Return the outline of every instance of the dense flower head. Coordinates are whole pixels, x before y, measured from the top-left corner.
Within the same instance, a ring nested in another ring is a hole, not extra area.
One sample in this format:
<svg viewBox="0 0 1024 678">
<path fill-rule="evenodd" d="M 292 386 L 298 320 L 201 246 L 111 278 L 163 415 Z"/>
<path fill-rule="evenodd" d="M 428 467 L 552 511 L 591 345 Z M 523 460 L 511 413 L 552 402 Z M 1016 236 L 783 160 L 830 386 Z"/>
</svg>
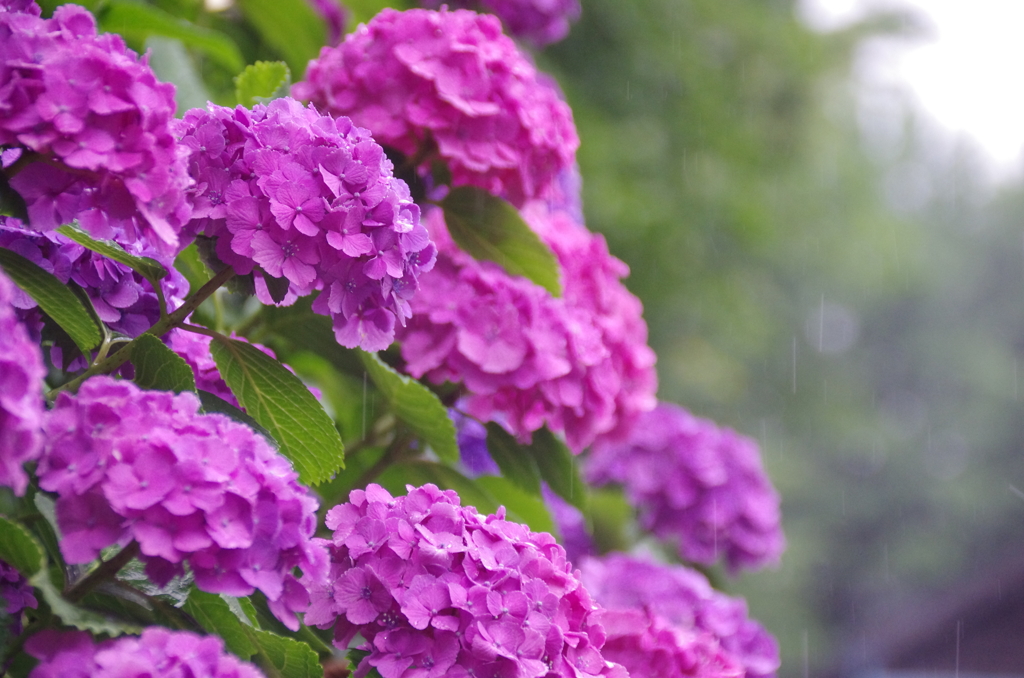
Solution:
<svg viewBox="0 0 1024 678">
<path fill-rule="evenodd" d="M 579 19 L 581 8 L 579 0 L 457 0 L 446 2 L 439 0 L 423 0 L 421 4 L 432 9 L 438 9 L 444 4 L 454 7 L 473 8 L 478 7 L 484 11 L 489 11 L 499 17 L 510 35 L 524 39 L 539 48 L 561 40 L 569 33 L 571 23 Z"/>
<path fill-rule="evenodd" d="M 13 251 L 28 259 L 56 277 L 63 283 L 73 282 L 85 292 L 98 316 L 111 330 L 132 337 L 138 336 L 160 319 L 160 308 L 157 293 L 145 278 L 127 266 L 90 250 L 56 232 L 40 233 L 27 228 L 17 219 L 0 217 L 0 246 Z M 180 301 L 188 292 L 188 282 L 171 264 L 169 260 L 142 240 L 134 243 L 119 243 L 131 254 L 142 257 L 150 257 L 164 264 L 169 274 L 159 282 L 165 299 L 170 305 Z M 14 303 L 22 312 L 23 319 L 30 324 L 35 324 L 33 316 L 38 315 L 37 304 L 27 294 L 19 294 Z"/>
<path fill-rule="evenodd" d="M 21 617 L 24 609 L 37 607 L 37 601 L 34 595 L 34 589 L 20 573 L 15 568 L 4 561 L 0 559 L 0 624 L 5 624 L 9 626 L 9 631 L 15 635 L 21 633 L 22 627 Z M 4 632 L 0 630 L 0 636 Z"/>
<path fill-rule="evenodd" d="M 638 509 L 641 526 L 661 538 L 678 540 L 681 557 L 710 565 L 723 556 L 730 571 L 760 567 L 777 562 L 786 544 L 781 527 L 780 500 L 763 468 L 757 444 L 754 440 L 695 416 L 673 404 L 661 403 L 656 409 L 642 416 L 625 442 L 603 442 L 595 446 L 583 469 L 584 477 L 592 484 L 621 483 L 631 503 Z"/>
<path fill-rule="evenodd" d="M 189 212 L 183 191 L 189 180 L 170 126 L 175 108 L 173 85 L 157 81 L 151 68 L 113 34 L 97 34 L 95 20 L 83 7 L 68 4 L 57 8 L 51 19 L 42 19 L 35 4 L 0 0 L 0 148 L 5 149 L 3 164 L 11 176 L 10 185 L 25 199 L 32 228 L 45 232 L 76 219 L 94 236 L 131 242 L 142 240 L 170 255 L 179 247 L 178 233 Z"/>
<path fill-rule="evenodd" d="M 646 326 L 641 317 L 641 304 L 619 281 L 629 269 L 609 255 L 603 239 L 571 221 L 566 214 L 527 209 L 525 216 L 555 252 L 562 269 L 564 295 L 557 299 L 539 286 L 523 278 L 512 276 L 497 264 L 476 260 L 457 248 L 448 236 L 439 210 L 431 210 L 425 219 L 440 252 L 435 270 L 423 278 L 420 292 L 412 302 L 414 316 L 399 335 L 406 370 L 417 378 L 425 376 L 436 383 L 447 381 L 464 384 L 467 394 L 463 402 L 467 413 L 483 421 L 497 421 L 523 441 L 543 425 L 563 435 L 573 451 L 580 451 L 600 436 L 613 436 L 624 430 L 640 412 L 653 407 L 656 384 L 653 353 L 646 343 Z"/>
<path fill-rule="evenodd" d="M 14 304 L 21 292 L 0 269 L 0 485 L 12 488 L 16 494 L 22 495 L 27 487 L 28 477 L 22 467 L 25 462 L 38 458 L 42 448 L 42 425 L 44 413 L 43 380 L 46 374 L 40 349 L 30 338 L 27 330 L 17 317 L 17 309 Z"/>
<path fill-rule="evenodd" d="M 498 18 L 465 10 L 439 11 L 415 9 L 402 12 L 386 9 L 346 38 L 337 48 L 323 48 L 319 58 L 310 62 L 305 80 L 293 86 L 293 95 L 335 115 L 350 115 L 357 124 L 368 128 L 380 143 L 407 156 L 425 175 L 438 155 L 449 167 L 453 185 L 476 185 L 519 205 L 529 198 L 543 197 L 559 171 L 573 163 L 578 141 L 570 110 L 550 80 L 542 77 L 509 37 L 502 34 Z"/>
<path fill-rule="evenodd" d="M 294 613 L 305 609 L 309 597 L 292 572 L 297 565 L 309 573 L 324 567 L 323 554 L 310 541 L 316 526 L 317 501 L 298 481 L 290 463 L 249 428 L 220 415 L 199 413 L 199 401 L 194 394 L 139 390 L 133 383 L 95 376 L 84 383 L 75 397 L 62 392 L 44 424 L 46 444 L 37 472 L 42 489 L 57 493 L 56 516 L 63 535 L 60 547 L 68 563 L 87 563 L 107 546 L 137 541 L 148 576 L 161 585 L 181 572 L 186 561 L 200 590 L 237 596 L 250 595 L 256 588 L 265 593 L 275 614 L 287 624 L 298 628 Z"/>
<path fill-rule="evenodd" d="M 310 586 L 312 603 L 304 622 L 324 628 L 334 625 L 336 645 L 343 648 L 359 633 L 369 653 L 355 673 L 360 676 L 374 666 L 384 678 L 499 676 L 583 678 L 587 676 L 626 676 L 620 667 L 606 663 L 599 650 L 605 639 L 591 600 L 552 535 L 531 532 L 526 526 L 505 520 L 503 508 L 497 515 L 482 516 L 471 507 L 461 507 L 458 494 L 429 485 L 408 488 L 408 496 L 394 497 L 376 484 L 351 492 L 349 502 L 334 507 L 327 513 L 326 525 L 335 532 L 328 543 L 332 568 L 328 579 Z"/>
<path fill-rule="evenodd" d="M 119 678 L 157 676 L 164 678 L 263 678 L 263 674 L 254 666 L 226 652 L 222 640 L 215 636 L 201 636 L 188 632 L 152 627 L 144 630 L 139 637 L 122 637 L 95 643 L 89 634 L 81 631 L 62 632 L 47 630 L 32 636 L 25 645 L 25 651 L 40 661 L 30 674 L 30 678 Z"/>
<path fill-rule="evenodd" d="M 605 611 L 602 617 L 608 636 L 609 659 L 623 663 L 632 675 L 656 678 L 675 676 L 746 676 L 750 678 L 771 678 L 780 665 L 777 642 L 760 624 L 749 618 L 745 600 L 728 596 L 713 589 L 703 574 L 680 565 L 666 565 L 622 554 L 612 554 L 604 557 L 586 557 L 579 562 L 583 584 Z M 648 673 L 655 652 L 663 652 L 667 662 L 676 664 L 681 673 L 664 672 L 658 667 Z"/>
<path fill-rule="evenodd" d="M 189 229 L 215 240 L 216 257 L 240 274 L 255 273 L 256 294 L 265 304 L 282 301 L 271 292 L 277 282 L 283 282 L 291 299 L 320 290 L 313 310 L 332 317 L 337 340 L 344 346 L 380 351 L 392 342 L 396 326 L 410 316 L 409 300 L 417 289 L 419 275 L 433 265 L 434 251 L 405 183 L 393 177 L 391 164 L 367 130 L 354 126 L 346 117 L 330 118 L 287 98 L 249 109 L 214 107 L 190 110 L 177 128 L 182 144 L 190 149 L 189 170 L 196 183 L 190 192 L 194 214 Z"/>
</svg>

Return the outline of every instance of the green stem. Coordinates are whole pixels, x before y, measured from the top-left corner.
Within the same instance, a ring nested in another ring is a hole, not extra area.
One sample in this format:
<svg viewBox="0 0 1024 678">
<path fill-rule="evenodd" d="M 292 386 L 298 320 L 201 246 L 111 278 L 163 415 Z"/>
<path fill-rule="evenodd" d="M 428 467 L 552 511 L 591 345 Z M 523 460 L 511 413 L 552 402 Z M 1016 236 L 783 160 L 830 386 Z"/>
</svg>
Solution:
<svg viewBox="0 0 1024 678">
<path fill-rule="evenodd" d="M 111 559 L 102 563 L 88 575 L 65 591 L 64 597 L 71 602 L 78 602 L 99 585 L 112 578 L 131 560 L 138 555 L 140 548 L 137 542 L 133 542 L 125 547 Z"/>
<path fill-rule="evenodd" d="M 159 337 L 176 327 L 180 327 L 188 316 L 212 294 L 235 275 L 234 269 L 227 267 L 216 275 L 172 313 L 159 320 L 145 332 Z M 46 397 L 51 401 L 61 392 L 67 390 L 73 392 L 87 379 L 93 376 L 112 373 L 130 359 L 133 340 L 112 355 L 98 362 L 74 379 L 65 384 L 50 391 Z"/>
</svg>

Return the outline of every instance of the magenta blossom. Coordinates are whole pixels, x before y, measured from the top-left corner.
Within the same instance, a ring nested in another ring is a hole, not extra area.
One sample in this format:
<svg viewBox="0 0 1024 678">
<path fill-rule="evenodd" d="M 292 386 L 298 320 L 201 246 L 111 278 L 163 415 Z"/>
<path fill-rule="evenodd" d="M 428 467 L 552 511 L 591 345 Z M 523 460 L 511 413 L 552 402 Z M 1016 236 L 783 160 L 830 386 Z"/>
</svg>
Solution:
<svg viewBox="0 0 1024 678">
<path fill-rule="evenodd" d="M 253 665 L 242 661 L 225 651 L 223 641 L 215 636 L 201 636 L 188 632 L 152 627 L 143 631 L 140 637 L 122 637 L 95 644 L 89 634 L 81 631 L 61 632 L 46 630 L 31 637 L 25 645 L 26 652 L 40 661 L 30 674 L 29 678 L 119 678 L 151 676 L 202 678 L 263 678 L 263 674 Z"/>
<path fill-rule="evenodd" d="M 733 598 L 714 590 L 702 574 L 682 566 L 661 564 L 621 554 L 612 554 L 602 558 L 586 557 L 580 561 L 582 581 L 605 611 L 602 617 L 608 636 L 606 648 L 610 659 L 623 663 L 632 675 L 654 678 L 698 677 L 772 678 L 780 666 L 777 642 L 760 624 L 748 618 L 746 603 L 742 598 Z"/>
<path fill-rule="evenodd" d="M 19 495 L 24 494 L 29 479 L 22 467 L 24 463 L 38 458 L 42 448 L 42 425 L 44 412 L 43 381 L 46 374 L 40 349 L 30 338 L 27 329 L 18 319 L 15 301 L 23 294 L 0 269 L 0 485 L 10 487 Z"/>
<path fill-rule="evenodd" d="M 434 251 L 405 183 L 394 178 L 390 161 L 366 130 L 354 126 L 347 118 L 323 116 L 291 99 L 278 99 L 263 107 L 229 109 L 211 105 L 209 110 L 192 109 L 177 128 L 183 146 L 190 149 L 189 169 L 196 183 L 190 192 L 194 216 L 190 228 L 213 240 L 217 257 L 241 275 L 254 273 L 257 296 L 265 303 L 278 303 L 269 288 L 283 282 L 290 300 L 319 290 L 313 309 L 332 318 L 337 341 L 345 346 L 380 351 L 392 342 L 396 328 L 410 316 L 409 300 L 417 289 L 419 275 L 433 267 Z"/>
<path fill-rule="evenodd" d="M 199 414 L 199 400 L 192 394 L 141 390 L 129 382 L 95 376 L 84 383 L 75 397 L 62 392 L 44 424 L 46 445 L 37 471 L 41 488 L 57 494 L 56 514 L 63 536 L 61 548 L 68 563 L 87 563 L 108 546 L 137 541 L 150 578 L 164 584 L 188 563 L 199 589 L 236 596 L 248 595 L 258 588 L 266 595 L 275 614 L 290 627 L 297 628 L 295 612 L 305 610 L 309 597 L 291 572 L 297 566 L 312 574 L 324 568 L 323 553 L 310 542 L 316 526 L 317 500 L 300 484 L 289 462 L 249 428 L 216 414 Z"/>
<path fill-rule="evenodd" d="M 623 485 L 629 501 L 638 509 L 641 526 L 661 538 L 678 540 L 681 557 L 710 565 L 722 557 L 732 572 L 741 568 L 756 568 L 777 562 L 786 544 L 781 527 L 780 500 L 763 468 L 756 441 L 694 416 L 676 405 L 662 403 L 654 410 L 642 416 L 626 442 L 603 442 L 595 446 L 583 469 L 586 480 L 594 484 L 618 483 Z"/>
<path fill-rule="evenodd" d="M 9 632 L 15 635 L 20 634 L 22 630 L 22 612 L 27 608 L 35 609 L 38 603 L 34 595 L 34 589 L 27 581 L 15 568 L 4 561 L 0 559 L 0 623 L 7 624 Z"/>
<path fill-rule="evenodd" d="M 579 0 L 456 0 L 447 3 L 449 6 L 476 9 L 493 13 L 499 17 L 510 35 L 527 41 L 536 47 L 542 47 L 561 40 L 566 37 L 570 29 L 570 24 L 579 19 L 581 8 Z M 443 3 L 439 0 L 422 0 L 421 5 L 433 9 L 439 9 Z"/>
<path fill-rule="evenodd" d="M 481 516 L 474 508 L 461 506 L 457 494 L 429 485 L 408 488 L 408 496 L 394 497 L 376 484 L 352 491 L 349 502 L 334 507 L 327 513 L 326 526 L 335 532 L 327 543 L 332 566 L 328 578 L 308 582 L 312 601 L 304 622 L 324 628 L 334 626 L 335 644 L 343 650 L 358 633 L 364 642 L 360 647 L 370 652 L 355 672 L 361 676 L 374 666 L 384 678 L 500 676 L 535 678 L 603 676 L 626 677 L 621 667 L 608 663 L 599 651 L 605 639 L 591 600 L 552 535 L 531 532 L 523 525 L 505 521 L 503 508 L 497 515 Z"/>
<path fill-rule="evenodd" d="M 556 299 L 539 286 L 523 278 L 511 276 L 498 265 L 473 259 L 455 246 L 446 231 L 440 211 L 431 210 L 426 219 L 440 253 L 434 272 L 423 278 L 420 292 L 412 302 L 414 317 L 399 335 L 407 371 L 417 378 L 424 376 L 436 383 L 447 381 L 464 384 L 467 393 L 460 406 L 479 420 L 499 422 L 523 441 L 543 425 L 564 436 L 570 447 L 578 453 L 600 436 L 620 436 L 640 413 L 654 406 L 656 382 L 653 351 L 647 346 L 641 304 L 619 281 L 629 269 L 608 253 L 604 240 L 572 221 L 566 214 L 548 212 L 539 205 L 526 208 L 525 217 L 554 251 L 562 268 L 564 295 Z"/>
<path fill-rule="evenodd" d="M 25 199 L 32 228 L 45 232 L 76 219 L 93 236 L 133 243 L 140 240 L 170 256 L 180 245 L 178 234 L 189 213 L 183 191 L 189 181 L 170 125 L 175 109 L 173 85 L 158 82 L 150 67 L 113 34 L 97 35 L 95 19 L 78 5 L 61 5 L 50 19 L 42 19 L 36 4 L 5 2 L 0 14 L 0 143 L 11 186 Z"/>
<path fill-rule="evenodd" d="M 533 197 L 545 197 L 558 172 L 572 164 L 579 143 L 569 108 L 550 81 L 542 77 L 509 37 L 503 36 L 498 18 L 469 11 L 384 10 L 367 24 L 360 27 L 336 48 L 324 48 L 308 68 L 305 81 L 294 84 L 293 96 L 313 102 L 320 110 L 352 117 L 354 123 L 369 129 L 377 141 L 407 156 L 424 175 L 439 155 L 451 171 L 453 185 L 475 185 L 519 205 Z"/>
</svg>

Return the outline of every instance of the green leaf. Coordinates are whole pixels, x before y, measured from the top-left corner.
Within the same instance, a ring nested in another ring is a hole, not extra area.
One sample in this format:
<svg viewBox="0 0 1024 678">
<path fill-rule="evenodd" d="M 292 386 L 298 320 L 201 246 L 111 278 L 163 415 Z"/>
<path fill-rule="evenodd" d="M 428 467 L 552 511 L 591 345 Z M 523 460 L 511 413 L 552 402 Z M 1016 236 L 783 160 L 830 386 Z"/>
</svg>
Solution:
<svg viewBox="0 0 1024 678">
<path fill-rule="evenodd" d="M 535 532 L 546 532 L 554 534 L 556 529 L 546 505 L 541 497 L 526 492 L 507 478 L 495 476 L 482 476 L 474 480 L 478 486 L 486 490 L 499 505 L 505 506 L 508 519 L 526 524 Z"/>
<path fill-rule="evenodd" d="M 463 506 L 474 506 L 480 513 L 487 514 L 494 513 L 499 505 L 493 496 L 474 481 L 451 468 L 435 462 L 417 460 L 389 466 L 376 480 L 380 485 L 396 496 L 406 494 L 406 484 L 420 486 L 431 482 L 442 489 L 454 489 L 459 495 Z"/>
<path fill-rule="evenodd" d="M 152 334 L 142 334 L 131 343 L 131 354 L 130 359 L 135 368 L 135 383 L 141 388 L 151 390 L 164 390 L 179 393 L 186 391 L 196 392 L 195 376 L 192 369 L 187 362 Z"/>
<path fill-rule="evenodd" d="M 460 186 L 452 189 L 441 202 L 446 224 L 453 239 L 461 248 L 478 260 L 488 260 L 500 264 L 509 274 L 522 276 L 543 287 L 556 297 L 562 294 L 559 267 L 554 254 L 525 222 L 516 208 L 509 203 L 477 187 Z"/>
<path fill-rule="evenodd" d="M 318 56 L 321 47 L 326 44 L 326 29 L 323 21 L 304 0 L 239 0 L 238 5 L 263 38 L 268 43 L 283 56 L 293 74 L 303 75 L 310 60 Z M 240 65 L 236 70 L 242 70 Z"/>
<path fill-rule="evenodd" d="M 265 438 L 272 447 L 279 450 L 279 444 L 272 434 L 246 413 L 213 393 L 201 389 L 197 391 L 204 412 L 222 414 L 234 420 L 251 428 Z"/>
<path fill-rule="evenodd" d="M 198 26 L 150 5 L 128 0 L 112 0 L 106 4 L 97 17 L 102 30 L 122 34 L 127 40 L 142 44 L 152 34 L 177 39 L 187 46 L 203 53 L 231 72 L 241 71 L 246 63 L 235 43 L 224 34 Z"/>
<path fill-rule="evenodd" d="M 206 267 L 201 258 L 195 242 L 194 242 L 180 252 L 175 261 L 173 266 L 188 280 L 191 290 L 197 290 L 201 287 L 213 277 L 213 273 Z"/>
<path fill-rule="evenodd" d="M 0 248 L 0 266 L 13 281 L 36 301 L 41 309 L 69 335 L 85 356 L 93 349 L 102 341 L 100 331 L 88 309 L 74 293 L 54 276 L 32 262 L 11 250 Z"/>
<path fill-rule="evenodd" d="M 454 426 L 445 407 L 433 392 L 415 380 L 400 374 L 381 360 L 377 354 L 360 351 L 360 357 L 370 377 L 391 405 L 399 419 L 408 425 L 424 442 L 430 446 L 441 460 L 453 464 L 460 459 Z"/>
<path fill-rule="evenodd" d="M 586 486 L 580 479 L 574 457 L 566 445 L 559 440 L 545 427 L 533 433 L 532 443 L 523 448 L 534 460 L 542 478 L 554 492 L 577 508 L 584 509 L 586 502 Z"/>
<path fill-rule="evenodd" d="M 534 495 L 539 496 L 541 491 L 540 482 L 541 477 L 539 468 L 532 454 L 511 435 L 499 425 L 490 421 L 486 426 L 487 430 L 487 448 L 490 455 L 500 468 L 503 475 L 519 487 Z"/>
<path fill-rule="evenodd" d="M 45 568 L 45 557 L 43 547 L 33 535 L 22 525 L 0 516 L 0 560 L 5 561 L 25 577 L 30 578 Z"/>
<path fill-rule="evenodd" d="M 100 613 L 77 606 L 63 598 L 52 582 L 48 570 L 41 570 L 28 580 L 41 593 L 44 600 L 54 614 L 59 617 L 64 624 L 70 626 L 96 634 L 106 634 L 112 636 L 127 634 L 140 634 L 142 627 L 121 622 Z"/>
<path fill-rule="evenodd" d="M 269 632 L 249 627 L 243 627 L 258 648 L 254 660 L 269 678 L 323 678 L 323 670 L 318 655 L 308 644 Z"/>
<path fill-rule="evenodd" d="M 180 40 L 151 34 L 144 42 L 144 48 L 149 56 L 149 63 L 158 79 L 175 85 L 176 115 L 180 118 L 187 111 L 193 108 L 204 108 L 208 102 L 214 99 L 203 80 L 193 57 Z"/>
<path fill-rule="evenodd" d="M 420 486 L 430 482 L 442 489 L 450 489 L 457 492 L 463 506 L 472 506 L 483 514 L 494 514 L 502 504 L 506 507 L 506 515 L 509 520 L 526 524 L 535 531 L 553 532 L 553 524 L 545 505 L 539 497 L 523 491 L 507 479 L 493 476 L 485 476 L 472 480 L 450 467 L 432 461 L 414 460 L 393 465 L 387 468 L 376 481 L 395 496 L 406 494 L 406 485 Z"/>
<path fill-rule="evenodd" d="M 330 417 L 301 380 L 290 372 L 279 362 L 248 343 L 217 336 L 211 346 L 211 352 L 222 376 L 242 407 L 278 441 L 281 453 L 291 459 L 303 483 L 314 485 L 321 483 L 344 465 L 344 448 L 341 438 Z"/>
<path fill-rule="evenodd" d="M 216 594 L 207 593 L 193 588 L 183 607 L 184 611 L 193 617 L 207 632 L 220 636 L 230 652 L 247 661 L 257 652 L 257 647 L 247 630 L 252 627 L 244 624 L 226 601 Z"/>
<path fill-rule="evenodd" d="M 157 281 L 167 276 L 168 272 L 160 263 L 151 258 L 134 256 L 125 251 L 118 243 L 110 240 L 95 239 L 75 224 L 68 224 L 60 227 L 57 231 L 68 238 L 88 249 L 114 260 L 127 266 L 141 275 L 155 285 Z"/>
<path fill-rule="evenodd" d="M 250 107 L 258 103 L 266 103 L 273 99 L 287 96 L 291 83 L 290 70 L 284 62 L 274 62 L 259 61 L 246 67 L 244 71 L 234 78 L 237 102 L 242 106 Z"/>
</svg>

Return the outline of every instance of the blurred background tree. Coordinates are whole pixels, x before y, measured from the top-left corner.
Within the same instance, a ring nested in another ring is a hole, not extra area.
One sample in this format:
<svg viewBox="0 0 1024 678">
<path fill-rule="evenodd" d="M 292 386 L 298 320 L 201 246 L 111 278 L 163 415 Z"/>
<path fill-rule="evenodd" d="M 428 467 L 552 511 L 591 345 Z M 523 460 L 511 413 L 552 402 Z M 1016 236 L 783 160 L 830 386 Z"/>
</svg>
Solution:
<svg viewBox="0 0 1024 678">
<path fill-rule="evenodd" d="M 1010 186 L 997 195 L 979 180 L 978 159 L 933 136 L 898 92 L 872 109 L 854 91 L 852 70 L 858 49 L 872 40 L 914 40 L 920 24 L 910 15 L 880 14 L 841 31 L 819 34 L 802 23 L 792 0 L 589 0 L 568 39 L 540 55 L 541 66 L 555 74 L 574 110 L 582 141 L 580 156 L 587 224 L 608 237 L 611 250 L 631 266 L 630 288 L 644 300 L 652 345 L 659 355 L 660 395 L 759 439 L 771 476 L 781 492 L 789 548 L 776 572 L 749 575 L 734 586 L 782 643 L 784 676 L 870 669 L 877 629 L 1020 548 L 1023 470 L 1018 357 L 1024 345 L 1024 317 L 1018 297 L 1024 271 L 1020 228 L 1024 191 Z"/>
</svg>

